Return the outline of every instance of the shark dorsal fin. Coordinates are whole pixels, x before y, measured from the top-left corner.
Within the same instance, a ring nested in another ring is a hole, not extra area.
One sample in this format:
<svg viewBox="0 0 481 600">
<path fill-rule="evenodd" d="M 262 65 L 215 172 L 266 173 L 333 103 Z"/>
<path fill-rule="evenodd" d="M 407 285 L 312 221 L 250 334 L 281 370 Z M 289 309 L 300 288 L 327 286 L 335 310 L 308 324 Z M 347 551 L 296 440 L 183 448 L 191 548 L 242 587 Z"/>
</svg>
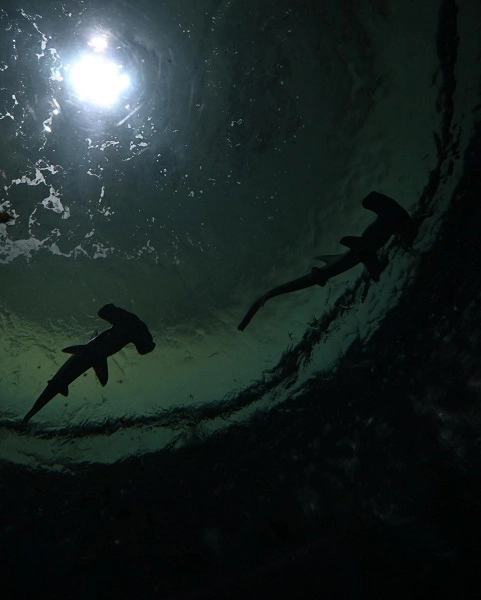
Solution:
<svg viewBox="0 0 481 600">
<path fill-rule="evenodd" d="M 366 246 L 366 242 L 361 237 L 351 236 L 344 236 L 340 241 L 341 244 L 354 251 L 358 251 L 364 250 Z"/>
<path fill-rule="evenodd" d="M 338 262 L 338 261 L 343 254 L 339 254 L 337 255 L 321 255 L 313 257 L 316 261 L 317 260 L 324 262 L 327 266 L 330 266 Z"/>
<path fill-rule="evenodd" d="M 106 385 L 108 381 L 108 365 L 107 360 L 106 358 L 98 360 L 93 366 L 95 372 L 98 379 L 102 386 Z"/>
<path fill-rule="evenodd" d="M 64 348 L 62 351 L 66 353 L 74 354 L 74 355 L 83 353 L 85 351 L 86 345 L 75 345 Z"/>
</svg>

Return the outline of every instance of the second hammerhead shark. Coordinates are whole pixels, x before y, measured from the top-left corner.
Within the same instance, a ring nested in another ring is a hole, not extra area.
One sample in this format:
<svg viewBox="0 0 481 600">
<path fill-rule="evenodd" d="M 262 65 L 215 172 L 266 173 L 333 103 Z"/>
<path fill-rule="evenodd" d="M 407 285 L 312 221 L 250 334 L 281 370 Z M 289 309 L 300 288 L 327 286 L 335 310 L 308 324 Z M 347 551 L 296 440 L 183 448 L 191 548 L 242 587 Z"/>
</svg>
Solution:
<svg viewBox="0 0 481 600">
<path fill-rule="evenodd" d="M 349 249 L 341 255 L 327 255 L 314 257 L 326 263 L 324 267 L 313 267 L 309 274 L 274 288 L 256 300 L 251 306 L 237 328 L 243 332 L 254 316 L 267 300 L 279 295 L 307 288 L 315 285 L 324 286 L 329 279 L 346 271 L 360 263 L 364 264 L 373 280 L 378 282 L 382 267 L 377 255 L 378 250 L 387 243 L 391 236 L 397 234 L 405 247 L 410 248 L 417 234 L 418 226 L 405 210 L 393 199 L 380 193 L 373 191 L 365 197 L 362 203 L 363 207 L 377 214 L 377 219 L 369 225 L 360 237 L 351 236 L 343 237 L 339 242 Z"/>
<path fill-rule="evenodd" d="M 96 336 L 86 344 L 67 347 L 62 351 L 73 354 L 52 378 L 29 412 L 24 416 L 23 423 L 27 423 L 36 413 L 58 394 L 68 396 L 68 386 L 90 368 L 93 368 L 102 386 L 105 386 L 108 380 L 108 369 L 107 358 L 120 350 L 129 343 L 133 343 L 141 356 L 150 352 L 156 347 L 152 337 L 146 325 L 134 314 L 112 304 L 107 304 L 98 311 L 98 316 L 110 323 L 112 327 Z"/>
</svg>

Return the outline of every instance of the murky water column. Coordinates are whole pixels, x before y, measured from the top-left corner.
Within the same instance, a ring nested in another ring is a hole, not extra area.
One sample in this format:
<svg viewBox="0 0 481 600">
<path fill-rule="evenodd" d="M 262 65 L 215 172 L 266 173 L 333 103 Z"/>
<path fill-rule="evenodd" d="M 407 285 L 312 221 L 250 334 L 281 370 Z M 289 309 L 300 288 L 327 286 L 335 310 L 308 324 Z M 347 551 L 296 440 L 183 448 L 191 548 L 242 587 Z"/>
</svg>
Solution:
<svg viewBox="0 0 481 600">
<path fill-rule="evenodd" d="M 474 23 L 480 22 L 477 3 L 433 2 L 417 6 L 362 2 L 323 6 L 271 1 L 252 8 L 236 2 L 175 3 L 174 7 L 145 2 L 97 8 L 94 3 L 49 5 L 48 13 L 37 3 L 1 11 L 0 78 L 1 209 L 15 218 L 0 226 L 1 300 L 0 457 L 31 466 L 65 470 L 80 462 L 112 462 L 127 456 L 179 445 L 244 420 L 258 410 L 273 407 L 300 391 L 305 381 L 320 372 L 328 373 L 352 342 L 365 343 L 416 273 L 417 258 L 388 247 L 389 265 L 377 285 L 370 283 L 359 267 L 329 282 L 328 286 L 281 297 L 265 307 L 243 334 L 235 328 L 252 300 L 271 287 L 310 271 L 313 255 L 341 253 L 340 237 L 360 234 L 374 216 L 361 208 L 361 199 L 374 188 L 393 197 L 423 222 L 415 250 L 428 253 L 462 167 L 459 157 L 468 143 L 480 91 L 472 77 L 481 53 Z M 109 301 L 135 313 L 151 327 L 158 348 L 142 358 L 129 346 L 109 360 L 109 384 L 103 389 L 91 372 L 72 384 L 68 398 L 58 396 L 36 416 L 28 430 L 17 427 L 21 419 L 65 359 L 61 348 L 85 342 L 107 326 L 97 316 L 98 309 Z"/>
</svg>

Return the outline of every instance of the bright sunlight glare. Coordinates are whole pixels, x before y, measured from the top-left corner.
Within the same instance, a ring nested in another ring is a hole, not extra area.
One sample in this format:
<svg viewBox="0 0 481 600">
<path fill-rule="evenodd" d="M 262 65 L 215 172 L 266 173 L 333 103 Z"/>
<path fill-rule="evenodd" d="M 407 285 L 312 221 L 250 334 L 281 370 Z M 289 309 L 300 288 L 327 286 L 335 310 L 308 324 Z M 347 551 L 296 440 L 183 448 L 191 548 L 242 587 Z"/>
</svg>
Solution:
<svg viewBox="0 0 481 600">
<path fill-rule="evenodd" d="M 70 74 L 71 83 L 75 92 L 80 100 L 104 107 L 109 107 L 116 103 L 119 98 L 121 93 L 128 88 L 130 84 L 130 80 L 128 75 L 122 71 L 122 66 L 106 59 L 98 55 L 86 55 L 72 66 Z"/>
<path fill-rule="evenodd" d="M 108 45 L 107 38 L 105 35 L 97 35 L 99 36 L 94 36 L 88 43 L 89 46 L 96 52 L 102 52 L 106 50 Z"/>
</svg>

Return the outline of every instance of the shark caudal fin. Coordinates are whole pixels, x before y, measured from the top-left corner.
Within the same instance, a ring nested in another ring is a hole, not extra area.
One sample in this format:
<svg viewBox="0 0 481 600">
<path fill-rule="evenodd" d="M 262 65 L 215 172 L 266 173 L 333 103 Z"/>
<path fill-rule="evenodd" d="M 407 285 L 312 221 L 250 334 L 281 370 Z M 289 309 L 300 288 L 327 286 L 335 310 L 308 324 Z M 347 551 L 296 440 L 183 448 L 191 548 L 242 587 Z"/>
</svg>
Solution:
<svg viewBox="0 0 481 600">
<path fill-rule="evenodd" d="M 64 395 L 68 395 L 68 385 L 62 390 L 56 390 L 54 386 L 49 382 L 47 386 L 34 404 L 30 410 L 25 416 L 22 421 L 23 424 L 27 423 L 34 415 L 57 395 L 57 393 L 61 393 Z"/>
<path fill-rule="evenodd" d="M 22 420 L 22 424 L 25 424 L 29 422 L 32 417 L 37 411 L 35 411 L 32 409 L 24 416 Z"/>
</svg>

